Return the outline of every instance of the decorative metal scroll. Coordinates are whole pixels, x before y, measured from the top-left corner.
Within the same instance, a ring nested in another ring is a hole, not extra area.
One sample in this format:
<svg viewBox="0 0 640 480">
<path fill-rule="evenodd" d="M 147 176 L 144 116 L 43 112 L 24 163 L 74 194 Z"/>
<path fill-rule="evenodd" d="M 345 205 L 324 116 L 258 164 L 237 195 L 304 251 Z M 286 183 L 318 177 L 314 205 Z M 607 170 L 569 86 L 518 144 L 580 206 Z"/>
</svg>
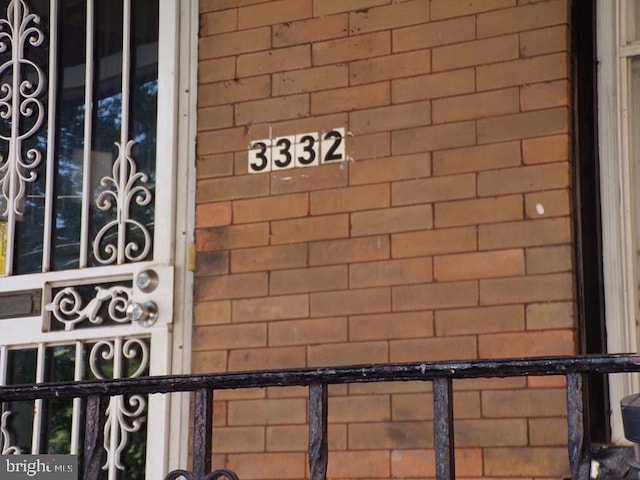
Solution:
<svg viewBox="0 0 640 480">
<path fill-rule="evenodd" d="M 84 307 L 82 295 L 73 287 L 66 287 L 58 292 L 50 303 L 45 306 L 45 310 L 50 311 L 57 320 L 65 325 L 65 330 L 73 330 L 76 325 L 86 320 L 95 325 L 101 324 L 104 320 L 100 313 L 103 305 L 107 304 L 109 319 L 119 323 L 126 323 L 130 321 L 126 315 L 126 308 L 131 298 L 132 289 L 124 286 L 114 286 L 107 288 L 96 286 L 95 295 Z"/>
<path fill-rule="evenodd" d="M 185 480 L 218 480 L 223 478 L 227 480 L 239 480 L 237 474 L 230 470 L 224 469 L 219 469 L 212 472 L 208 474 L 201 479 L 195 478 L 193 473 L 185 470 L 175 470 L 171 472 L 166 476 L 164 480 L 176 480 L 182 478 Z"/>
<path fill-rule="evenodd" d="M 11 446 L 11 441 L 10 432 L 8 431 L 7 424 L 8 417 L 11 415 L 11 411 L 4 411 L 0 419 L 0 454 L 4 455 L 11 454 L 21 454 L 21 449 L 15 446 Z"/>
<path fill-rule="evenodd" d="M 44 34 L 38 27 L 40 20 L 38 15 L 31 13 L 24 0 L 11 0 L 8 5 L 5 18 L 0 19 L 0 54 L 11 51 L 11 59 L 0 66 L 0 78 L 8 77 L 10 81 L 0 84 L 0 118 L 11 125 L 9 134 L 0 134 L 0 139 L 9 143 L 9 158 L 0 158 L 0 193 L 5 205 L 1 215 L 6 217 L 11 209 L 16 215 L 23 215 L 23 202 L 26 190 L 26 184 L 36 180 L 35 168 L 41 163 L 42 154 L 37 148 L 33 147 L 23 151 L 22 142 L 35 135 L 43 124 L 45 116 L 45 107 L 40 98 L 45 90 L 46 84 L 44 71 L 30 59 L 25 57 L 25 48 L 27 43 L 33 47 L 44 46 Z"/>
<path fill-rule="evenodd" d="M 133 262 L 143 260 L 148 254 L 151 247 L 151 235 L 143 223 L 133 218 L 130 213 L 130 208 L 133 202 L 140 206 L 148 206 L 152 199 L 151 190 L 145 185 L 150 181 L 148 175 L 137 171 L 137 167 L 131 153 L 135 141 L 128 141 L 124 149 L 120 143 L 116 142 L 118 149 L 118 156 L 114 163 L 112 170 L 112 176 L 106 176 L 101 179 L 100 185 L 105 188 L 97 197 L 96 202 L 98 208 L 103 211 L 107 211 L 115 206 L 117 212 L 117 217 L 102 227 L 94 239 L 93 248 L 96 260 L 102 264 L 122 263 L 129 261 Z M 142 242 L 138 244 L 135 240 L 129 241 L 127 235 L 136 231 L 142 235 Z"/>
<path fill-rule="evenodd" d="M 111 397 L 106 413 L 106 417 L 104 429 L 104 446 L 107 456 L 103 469 L 111 471 L 125 469 L 122 460 L 122 454 L 128 446 L 129 434 L 138 431 L 144 422 L 147 404 L 145 395 L 135 395 L 127 396 L 119 395 Z M 92 374 L 100 380 L 105 380 L 110 376 L 105 374 L 106 366 L 102 363 L 111 361 L 112 378 L 135 378 L 140 376 L 148 370 L 149 362 L 149 348 L 144 339 L 132 338 L 122 342 L 121 338 L 113 341 L 100 341 L 92 347 L 89 358 L 89 363 Z M 122 365 L 124 359 L 140 362 L 138 366 L 133 373 L 125 375 L 124 369 Z"/>
</svg>

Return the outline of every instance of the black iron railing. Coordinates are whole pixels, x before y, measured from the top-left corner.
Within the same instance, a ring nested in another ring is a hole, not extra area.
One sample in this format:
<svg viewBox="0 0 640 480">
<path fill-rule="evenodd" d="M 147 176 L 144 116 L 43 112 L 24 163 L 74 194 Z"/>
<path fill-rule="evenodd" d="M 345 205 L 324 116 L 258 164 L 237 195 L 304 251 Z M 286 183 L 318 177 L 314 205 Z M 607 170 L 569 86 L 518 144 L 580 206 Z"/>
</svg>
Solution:
<svg viewBox="0 0 640 480">
<path fill-rule="evenodd" d="M 332 368 L 247 372 L 222 374 L 169 376 L 103 381 L 89 381 L 49 384 L 37 384 L 0 387 L 0 402 L 22 400 L 83 397 L 87 399 L 83 479 L 97 480 L 101 466 L 105 410 L 110 396 L 120 395 L 183 392 L 195 392 L 192 471 L 176 470 L 167 475 L 166 480 L 214 480 L 221 477 L 237 480 L 237 476 L 229 470 L 211 470 L 213 411 L 213 393 L 217 390 L 290 386 L 309 386 L 309 444 L 308 455 L 311 480 L 322 480 L 326 478 L 328 458 L 327 433 L 328 404 L 327 399 L 328 385 L 396 381 L 425 381 L 433 383 L 434 418 L 434 444 L 436 460 L 436 479 L 441 480 L 455 480 L 455 459 L 453 425 L 453 380 L 473 378 L 564 375 L 566 379 L 568 438 L 568 455 L 573 480 L 588 480 L 590 471 L 590 450 L 584 427 L 584 413 L 583 382 L 585 375 L 597 373 L 601 374 L 640 372 L 640 354 L 567 357 L 544 357 L 516 359 L 373 365 Z"/>
</svg>

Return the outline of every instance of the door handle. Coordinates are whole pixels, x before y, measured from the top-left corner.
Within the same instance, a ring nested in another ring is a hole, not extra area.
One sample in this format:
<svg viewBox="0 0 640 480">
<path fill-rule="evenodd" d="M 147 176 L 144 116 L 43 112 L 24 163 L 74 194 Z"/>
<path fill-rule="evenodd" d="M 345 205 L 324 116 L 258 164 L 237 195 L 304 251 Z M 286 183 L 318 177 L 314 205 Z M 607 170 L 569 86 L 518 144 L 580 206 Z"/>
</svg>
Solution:
<svg viewBox="0 0 640 480">
<path fill-rule="evenodd" d="M 139 323 L 142 327 L 150 327 L 158 320 L 158 309 L 155 303 L 156 302 L 148 301 L 144 303 L 130 302 L 125 309 L 126 316 L 130 321 Z"/>
</svg>

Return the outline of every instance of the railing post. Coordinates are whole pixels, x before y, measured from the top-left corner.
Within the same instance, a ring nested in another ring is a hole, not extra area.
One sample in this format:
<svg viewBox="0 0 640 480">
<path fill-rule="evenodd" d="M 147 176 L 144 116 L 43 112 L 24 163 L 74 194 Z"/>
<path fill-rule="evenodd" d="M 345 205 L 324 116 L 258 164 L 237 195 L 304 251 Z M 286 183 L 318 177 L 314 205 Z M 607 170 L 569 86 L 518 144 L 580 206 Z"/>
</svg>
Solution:
<svg viewBox="0 0 640 480">
<path fill-rule="evenodd" d="M 433 381 L 434 423 L 434 440 L 436 475 L 436 480 L 455 480 L 455 475 L 454 430 L 453 423 L 453 396 L 452 379 L 449 377 L 436 377 Z"/>
<path fill-rule="evenodd" d="M 328 457 L 327 428 L 328 406 L 328 390 L 326 384 L 311 384 L 309 388 L 309 449 L 308 454 L 311 480 L 326 480 Z"/>
<path fill-rule="evenodd" d="M 567 400 L 568 443 L 572 480 L 588 480 L 590 475 L 590 447 L 588 439 L 585 435 L 584 410 L 583 373 L 569 373 L 567 376 L 567 386 L 566 388 Z"/>
<path fill-rule="evenodd" d="M 100 478 L 104 451 L 103 445 L 105 418 L 105 411 L 110 398 L 106 396 L 96 394 L 88 397 L 87 402 L 85 426 L 84 453 L 84 459 L 83 480 L 95 480 Z"/>
<path fill-rule="evenodd" d="M 212 428 L 213 424 L 213 390 L 204 388 L 195 391 L 194 417 L 193 436 L 193 479 L 198 480 L 202 479 L 211 472 Z"/>
</svg>

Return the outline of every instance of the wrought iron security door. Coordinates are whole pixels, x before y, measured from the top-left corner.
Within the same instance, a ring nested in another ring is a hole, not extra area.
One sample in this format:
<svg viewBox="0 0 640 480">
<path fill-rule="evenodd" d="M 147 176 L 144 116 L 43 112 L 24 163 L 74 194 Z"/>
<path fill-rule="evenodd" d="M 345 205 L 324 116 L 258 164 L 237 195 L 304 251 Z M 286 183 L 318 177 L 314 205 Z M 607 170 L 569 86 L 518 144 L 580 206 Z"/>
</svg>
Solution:
<svg viewBox="0 0 640 480">
<path fill-rule="evenodd" d="M 174 108 L 175 37 L 178 0 L 0 0 L 0 384 L 66 380 L 119 378 L 168 373 L 173 294 L 172 256 L 174 184 L 173 132 L 170 126 Z M 105 430 L 105 476 L 110 479 L 119 478 L 128 466 L 127 478 L 143 478 L 145 472 L 162 471 L 167 401 L 139 396 L 112 398 Z M 82 403 L 78 399 L 66 405 L 41 401 L 3 405 L 0 420 L 0 452 L 80 452 Z M 153 461 L 145 461 L 144 444 L 155 451 Z M 133 458 L 138 464 L 126 466 L 125 458 Z"/>
</svg>

